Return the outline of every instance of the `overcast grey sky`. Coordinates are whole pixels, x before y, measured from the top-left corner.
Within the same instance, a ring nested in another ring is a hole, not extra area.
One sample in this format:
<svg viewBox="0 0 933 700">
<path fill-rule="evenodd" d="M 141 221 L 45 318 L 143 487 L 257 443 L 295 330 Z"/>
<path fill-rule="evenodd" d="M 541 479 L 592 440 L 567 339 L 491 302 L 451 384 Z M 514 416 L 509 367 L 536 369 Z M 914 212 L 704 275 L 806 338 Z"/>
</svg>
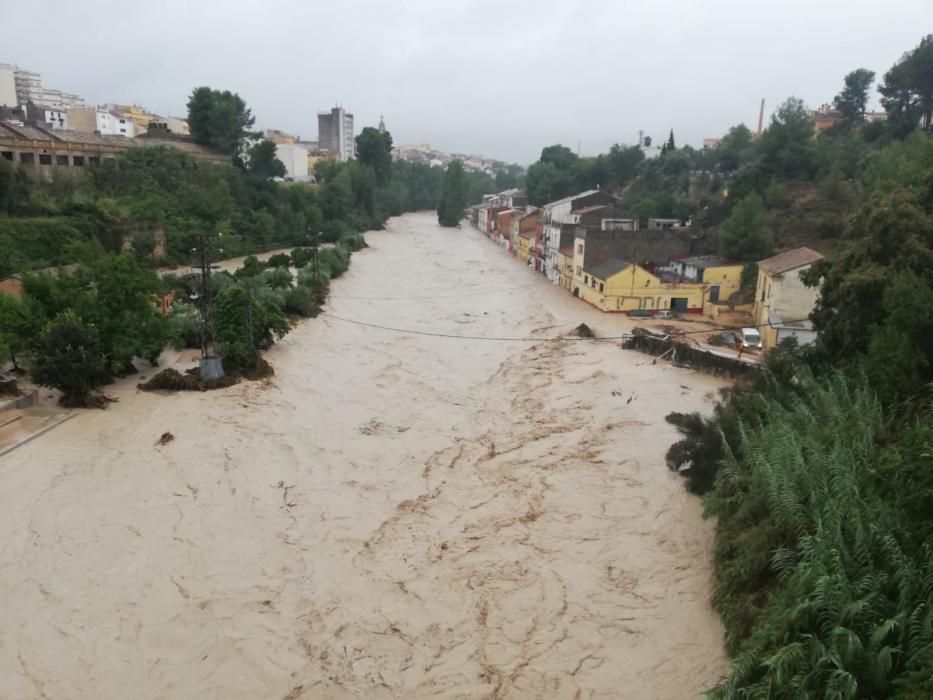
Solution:
<svg viewBox="0 0 933 700">
<path fill-rule="evenodd" d="M 396 143 L 428 143 L 445 150 L 483 154 L 525 164 L 534 161 L 544 145 L 561 142 L 588 155 L 604 151 L 614 142 L 635 143 L 640 128 L 659 141 L 673 127 L 678 142 L 699 145 L 706 136 L 719 136 L 733 123 L 756 124 L 760 98 L 767 99 L 766 115 L 785 97 L 796 94 L 813 107 L 833 99 L 846 72 L 862 66 L 876 71 L 879 78 L 900 55 L 933 29 L 933 0 L 639 0 L 464 0 L 454 3 L 443 0 L 222 0 L 25 1 L 0 0 L 0 60 L 41 72 L 46 86 L 80 93 L 91 102 L 139 103 L 154 111 L 182 115 L 190 89 L 201 84 L 238 92 L 252 109 L 260 128 L 274 127 L 316 139 L 316 113 L 339 102 L 356 115 L 357 129 L 376 124 L 382 112 Z"/>
</svg>

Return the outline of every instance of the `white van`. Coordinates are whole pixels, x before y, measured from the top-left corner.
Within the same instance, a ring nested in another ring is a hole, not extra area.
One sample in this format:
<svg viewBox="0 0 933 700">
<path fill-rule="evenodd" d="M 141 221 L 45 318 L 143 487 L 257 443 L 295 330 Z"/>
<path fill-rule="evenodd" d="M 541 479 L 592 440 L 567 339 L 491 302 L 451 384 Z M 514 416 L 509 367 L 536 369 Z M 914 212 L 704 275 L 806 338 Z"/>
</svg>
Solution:
<svg viewBox="0 0 933 700">
<path fill-rule="evenodd" d="M 753 327 L 745 327 L 741 329 L 741 339 L 743 348 L 749 350 L 762 350 L 762 339 L 758 330 Z"/>
</svg>

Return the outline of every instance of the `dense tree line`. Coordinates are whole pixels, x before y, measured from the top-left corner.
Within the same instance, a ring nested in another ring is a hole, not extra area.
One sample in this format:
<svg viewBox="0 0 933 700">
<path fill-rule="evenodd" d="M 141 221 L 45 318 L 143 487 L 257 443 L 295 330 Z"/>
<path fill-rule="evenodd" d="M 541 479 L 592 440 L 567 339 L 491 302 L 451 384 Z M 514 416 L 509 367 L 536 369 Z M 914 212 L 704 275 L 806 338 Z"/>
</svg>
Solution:
<svg viewBox="0 0 933 700">
<path fill-rule="evenodd" d="M 816 345 L 802 350 L 791 342 L 770 353 L 762 376 L 727 389 L 711 417 L 674 413 L 667 418 L 683 436 L 668 452 L 668 465 L 683 475 L 690 490 L 704 495 L 708 514 L 717 517 L 715 603 L 725 623 L 727 647 L 734 656 L 731 674 L 710 695 L 716 698 L 924 698 L 933 696 L 933 469 L 930 446 L 933 442 L 933 148 L 924 105 L 924 77 L 929 76 L 930 42 L 927 38 L 884 76 L 888 124 L 864 124 L 865 94 L 872 78 L 869 71 L 853 71 L 836 101 L 844 119 L 822 136 L 799 141 L 789 137 L 808 133 L 799 103 L 787 102 L 775 117 L 778 133 L 741 147 L 748 153 L 734 161 L 728 187 L 745 186 L 747 193 L 731 212 L 747 223 L 760 207 L 752 198 L 773 198 L 774 177 L 825 178 L 832 185 L 842 172 L 849 217 L 835 253 L 804 275 L 821 293 L 811 318 L 819 334 Z M 893 85 L 901 85 L 903 102 L 890 106 Z M 899 118 L 910 110 L 909 130 Z"/>
<path fill-rule="evenodd" d="M 346 271 L 351 253 L 365 244 L 360 233 L 382 226 L 388 217 L 416 209 L 434 209 L 440 199 L 443 170 L 425 165 L 391 161 L 391 134 L 367 127 L 358 138 L 358 159 L 348 162 L 324 161 L 316 171 L 321 186 L 274 181 L 284 172 L 271 142 L 254 139 L 252 114 L 237 95 L 198 87 L 188 103 L 194 140 L 231 156 L 230 164 L 209 163 L 172 148 L 138 148 L 77 173 L 55 172 L 51 180 L 36 178 L 0 158 L 0 275 L 23 272 L 24 297 L 20 300 L 0 294 L 0 360 L 27 367 L 38 383 L 60 389 L 64 403 L 86 405 L 96 387 L 133 369 L 136 359 L 154 363 L 167 344 L 199 345 L 201 324 L 191 280 L 158 277 L 155 265 L 188 263 L 203 233 L 214 243 L 214 256 L 232 257 L 277 247 L 296 246 L 291 256 L 276 256 L 268 270 L 252 257 L 236 275 L 214 275 L 214 330 L 225 367 L 231 372 L 248 371 L 255 366 L 259 352 L 288 331 L 287 315 L 314 315 L 326 297 L 328 280 Z M 169 292 L 176 298 L 167 317 L 157 312 L 157 301 Z M 311 264 L 310 235 L 321 245 L 316 266 Z M 74 268 L 31 274 L 32 270 L 67 264 Z"/>
</svg>

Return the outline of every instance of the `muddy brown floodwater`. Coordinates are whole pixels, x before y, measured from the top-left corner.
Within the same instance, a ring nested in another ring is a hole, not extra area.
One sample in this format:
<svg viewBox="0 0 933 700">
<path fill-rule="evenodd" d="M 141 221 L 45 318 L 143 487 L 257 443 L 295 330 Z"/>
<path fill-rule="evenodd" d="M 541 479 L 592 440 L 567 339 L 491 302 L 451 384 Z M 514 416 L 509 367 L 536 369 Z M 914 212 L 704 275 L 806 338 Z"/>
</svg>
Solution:
<svg viewBox="0 0 933 700">
<path fill-rule="evenodd" d="M 133 379 L 112 388 L 120 400 L 107 411 L 87 411 L 0 460 L 0 698 L 306 698 L 690 698 L 712 685 L 726 669 L 721 625 L 710 606 L 712 524 L 701 519 L 701 505 L 664 466 L 663 456 L 675 433 L 662 419 L 669 410 L 706 410 L 719 382 L 604 342 L 498 342 L 406 335 L 322 317 L 302 323 L 268 355 L 277 375 L 268 383 L 245 383 L 217 393 L 156 396 L 135 391 Z M 454 335 L 556 338 L 583 321 L 605 336 L 627 329 L 628 319 L 600 314 L 527 269 L 472 229 L 440 229 L 430 213 L 393 219 L 387 231 L 368 234 L 370 248 L 355 255 L 348 275 L 333 284 L 329 313 L 359 321 Z M 176 439 L 156 445 L 164 431 Z"/>
</svg>

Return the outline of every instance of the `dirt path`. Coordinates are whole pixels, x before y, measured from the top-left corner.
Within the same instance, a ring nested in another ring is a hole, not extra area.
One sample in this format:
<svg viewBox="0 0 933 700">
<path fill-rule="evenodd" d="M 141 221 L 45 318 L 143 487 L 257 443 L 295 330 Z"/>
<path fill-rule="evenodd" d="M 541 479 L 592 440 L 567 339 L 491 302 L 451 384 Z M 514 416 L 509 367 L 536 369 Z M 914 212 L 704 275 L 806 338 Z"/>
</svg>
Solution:
<svg viewBox="0 0 933 700">
<path fill-rule="evenodd" d="M 695 697 L 725 670 L 721 624 L 709 607 L 711 526 L 662 461 L 674 431 L 662 421 L 668 410 L 704 409 L 717 381 L 622 351 L 613 343 L 556 342 L 512 343 L 406 336 L 322 317 L 302 324 L 269 354 L 277 377 L 217 393 L 155 396 L 137 393 L 130 382 L 114 389 L 121 401 L 110 410 L 85 412 L 0 461 L 0 668 L 0 697 L 19 698 L 676 698 Z M 355 255 L 350 272 L 334 284 L 329 313 L 359 321 L 461 335 L 555 337 L 584 320 L 604 335 L 624 330 L 626 319 L 602 315 L 526 269 L 474 231 L 441 230 L 426 213 L 394 219 L 387 232 L 367 234 L 371 248 Z M 154 444 L 166 430 L 176 435 L 166 446 Z"/>
</svg>

